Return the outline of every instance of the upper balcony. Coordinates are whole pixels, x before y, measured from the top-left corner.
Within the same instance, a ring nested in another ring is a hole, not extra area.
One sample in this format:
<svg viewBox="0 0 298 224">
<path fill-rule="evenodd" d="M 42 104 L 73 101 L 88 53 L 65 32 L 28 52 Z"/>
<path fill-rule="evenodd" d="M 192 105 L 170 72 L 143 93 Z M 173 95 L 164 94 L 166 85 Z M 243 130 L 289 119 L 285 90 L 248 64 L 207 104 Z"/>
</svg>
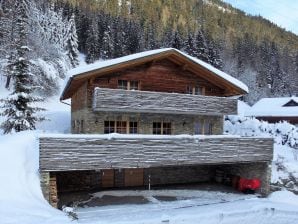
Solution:
<svg viewBox="0 0 298 224">
<path fill-rule="evenodd" d="M 216 116 L 220 115 L 233 114 L 237 114 L 237 100 L 232 98 L 196 95 L 174 93 L 139 91 L 130 91 L 117 89 L 95 88 L 93 99 L 93 111 L 114 111 L 125 112 L 148 113 L 178 114 L 201 115 L 212 115 Z"/>
</svg>

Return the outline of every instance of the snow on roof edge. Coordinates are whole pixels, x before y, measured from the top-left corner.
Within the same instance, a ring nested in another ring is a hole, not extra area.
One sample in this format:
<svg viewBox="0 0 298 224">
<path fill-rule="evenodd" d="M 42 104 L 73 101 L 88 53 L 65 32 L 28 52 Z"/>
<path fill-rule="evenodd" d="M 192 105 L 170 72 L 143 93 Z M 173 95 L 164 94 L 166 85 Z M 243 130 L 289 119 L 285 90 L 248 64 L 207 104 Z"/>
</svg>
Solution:
<svg viewBox="0 0 298 224">
<path fill-rule="evenodd" d="M 277 117 L 296 117 L 298 116 L 298 112 L 297 107 L 285 107 L 283 106 L 291 100 L 298 101 L 298 97 L 292 96 L 290 97 L 283 97 L 267 98 L 263 98 L 256 102 L 249 110 L 245 112 L 245 116 L 256 116 Z"/>
<path fill-rule="evenodd" d="M 249 92 L 248 87 L 244 83 L 228 74 L 199 59 L 198 59 L 187 54 L 181 51 L 174 48 L 163 48 L 161 49 L 151 50 L 133 54 L 113 59 L 98 62 L 84 66 L 78 67 L 68 71 L 67 75 L 71 78 L 80 74 L 107 67 L 126 62 L 126 61 L 130 61 L 150 56 L 170 51 L 174 51 L 182 55 L 188 59 L 199 65 L 200 65 L 209 71 L 215 74 L 219 77 L 227 81 L 246 92 L 247 93 Z"/>
<path fill-rule="evenodd" d="M 39 134 L 38 137 L 41 138 L 66 138 L 73 139 L 77 138 L 92 139 L 106 139 L 110 140 L 115 139 L 157 139 L 155 140 L 161 139 L 159 140 L 166 139 L 208 139 L 233 138 L 254 138 L 256 137 L 245 137 L 238 135 L 190 135 L 186 134 L 176 135 L 163 135 L 141 134 L 120 134 L 116 133 L 104 134 L 58 134 L 52 133 L 54 134 Z M 268 139 L 268 137 L 257 137 L 257 138 L 261 138 Z"/>
</svg>

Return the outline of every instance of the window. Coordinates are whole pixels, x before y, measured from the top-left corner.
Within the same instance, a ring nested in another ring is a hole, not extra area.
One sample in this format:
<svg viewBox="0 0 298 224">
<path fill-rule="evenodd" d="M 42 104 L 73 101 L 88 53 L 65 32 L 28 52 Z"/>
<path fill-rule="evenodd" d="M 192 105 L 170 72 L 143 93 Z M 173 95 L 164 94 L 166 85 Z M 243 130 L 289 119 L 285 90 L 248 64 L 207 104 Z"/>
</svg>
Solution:
<svg viewBox="0 0 298 224">
<path fill-rule="evenodd" d="M 129 134 L 137 134 L 138 132 L 138 122 L 129 122 Z"/>
<path fill-rule="evenodd" d="M 81 127 L 79 128 L 81 128 L 80 132 L 83 133 L 84 131 L 84 120 L 81 120 L 81 124 L 80 122 Z"/>
<path fill-rule="evenodd" d="M 127 122 L 125 121 L 117 121 L 116 132 L 120 134 L 126 134 L 127 132 Z"/>
<path fill-rule="evenodd" d="M 132 81 L 122 80 L 118 80 L 118 89 L 129 90 L 138 90 L 139 88 L 139 82 L 137 81 Z"/>
<path fill-rule="evenodd" d="M 202 95 L 202 87 L 194 87 L 194 92 L 193 90 L 194 93 L 192 94 L 197 95 Z"/>
<path fill-rule="evenodd" d="M 191 94 L 192 95 L 193 94 L 192 87 L 188 86 L 187 87 L 186 94 Z"/>
<path fill-rule="evenodd" d="M 213 125 L 210 121 L 206 120 L 204 122 L 204 134 L 209 135 L 211 135 L 213 132 Z"/>
<path fill-rule="evenodd" d="M 153 122 L 153 134 L 160 135 L 161 134 L 161 130 L 162 124 L 161 122 Z"/>
<path fill-rule="evenodd" d="M 187 86 L 186 92 L 187 94 L 198 95 L 203 95 L 203 87 L 196 86 L 192 87 L 193 86 Z"/>
<path fill-rule="evenodd" d="M 172 133 L 171 124 L 172 123 L 166 122 L 168 123 L 164 122 L 153 122 L 153 134 L 159 135 L 161 134 L 166 135 L 170 135 Z"/>
<path fill-rule="evenodd" d="M 128 81 L 126 80 L 118 80 L 118 89 L 122 89 L 127 90 L 128 88 Z"/>
<path fill-rule="evenodd" d="M 104 124 L 104 133 L 106 134 L 110 133 L 114 133 L 115 131 L 115 121 L 105 121 Z"/>
<path fill-rule="evenodd" d="M 139 82 L 137 81 L 130 81 L 129 89 L 132 90 L 138 90 L 139 88 Z"/>
<path fill-rule="evenodd" d="M 171 135 L 171 123 L 163 123 L 163 129 L 162 133 L 165 135 Z"/>
<path fill-rule="evenodd" d="M 197 135 L 202 135 L 203 134 L 202 125 L 200 122 L 195 122 L 194 127 L 194 134 Z"/>
</svg>

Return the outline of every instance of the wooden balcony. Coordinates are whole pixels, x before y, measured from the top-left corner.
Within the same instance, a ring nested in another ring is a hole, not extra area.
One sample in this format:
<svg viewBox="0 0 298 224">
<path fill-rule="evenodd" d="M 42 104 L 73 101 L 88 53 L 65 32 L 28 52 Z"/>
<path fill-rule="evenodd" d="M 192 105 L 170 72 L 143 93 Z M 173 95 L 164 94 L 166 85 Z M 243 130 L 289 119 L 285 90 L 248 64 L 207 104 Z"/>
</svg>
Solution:
<svg viewBox="0 0 298 224">
<path fill-rule="evenodd" d="M 223 97 L 205 96 L 173 93 L 138 91 L 131 91 L 115 89 L 95 88 L 93 100 L 93 111 L 114 111 L 125 112 L 148 113 L 184 114 L 199 115 L 216 115 L 237 114 L 237 100 L 229 98 Z"/>
<path fill-rule="evenodd" d="M 272 160 L 273 156 L 273 140 L 268 138 L 249 138 L 230 136 L 168 136 L 146 135 L 128 135 L 111 134 L 107 135 L 44 135 L 39 137 L 40 151 L 40 171 L 47 171 L 87 170 L 96 170 L 108 168 L 133 168 L 140 167 L 144 168 L 166 166 L 217 164 L 225 164 L 255 162 L 268 162 Z"/>
</svg>

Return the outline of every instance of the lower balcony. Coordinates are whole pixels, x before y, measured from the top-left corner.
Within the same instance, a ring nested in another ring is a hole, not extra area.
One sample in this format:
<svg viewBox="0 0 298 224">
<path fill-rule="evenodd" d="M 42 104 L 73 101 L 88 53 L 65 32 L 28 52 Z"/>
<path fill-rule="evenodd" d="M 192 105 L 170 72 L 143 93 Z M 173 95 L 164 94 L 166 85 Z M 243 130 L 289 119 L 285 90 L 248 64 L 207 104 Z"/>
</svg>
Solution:
<svg viewBox="0 0 298 224">
<path fill-rule="evenodd" d="M 113 168 L 144 168 L 168 166 L 181 166 L 194 165 L 246 163 L 253 162 L 270 162 L 273 157 L 273 140 L 270 138 L 250 138 L 224 135 L 218 136 L 195 136 L 185 135 L 169 136 L 147 135 L 131 135 L 110 134 L 106 135 L 41 135 L 39 139 L 40 149 L 40 171 L 59 171 L 82 170 L 97 170 Z"/>
</svg>

